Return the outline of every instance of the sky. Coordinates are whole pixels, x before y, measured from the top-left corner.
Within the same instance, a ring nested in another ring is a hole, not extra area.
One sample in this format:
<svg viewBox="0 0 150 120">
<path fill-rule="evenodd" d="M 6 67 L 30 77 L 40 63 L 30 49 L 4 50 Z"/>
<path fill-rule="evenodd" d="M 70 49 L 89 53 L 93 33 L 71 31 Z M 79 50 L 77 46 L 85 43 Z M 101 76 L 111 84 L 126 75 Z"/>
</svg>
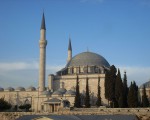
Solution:
<svg viewBox="0 0 150 120">
<path fill-rule="evenodd" d="M 15 88 L 18 86 L 28 87 L 29 86 L 38 86 L 39 51 L 40 28 L 43 11 L 45 15 L 46 29 L 46 38 L 48 42 L 46 50 L 46 80 L 49 73 L 50 75 L 61 69 L 66 65 L 69 36 L 71 37 L 73 53 L 73 56 L 88 50 L 91 52 L 97 53 L 103 56 L 110 64 L 115 66 L 120 69 L 123 77 L 124 71 L 127 71 L 128 84 L 134 80 L 139 86 L 145 82 L 150 81 L 150 0 L 0 0 L 0 87 L 5 88 L 11 86 Z M 46 87 L 47 85 L 47 79 L 46 81 Z"/>
</svg>

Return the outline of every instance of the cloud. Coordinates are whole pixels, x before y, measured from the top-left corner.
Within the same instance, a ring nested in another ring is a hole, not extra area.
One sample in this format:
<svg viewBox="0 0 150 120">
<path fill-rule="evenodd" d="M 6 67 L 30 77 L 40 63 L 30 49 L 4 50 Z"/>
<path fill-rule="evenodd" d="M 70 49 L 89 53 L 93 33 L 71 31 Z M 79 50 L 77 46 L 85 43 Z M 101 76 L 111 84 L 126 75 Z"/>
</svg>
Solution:
<svg viewBox="0 0 150 120">
<path fill-rule="evenodd" d="M 80 0 L 80 2 L 84 3 L 88 2 L 97 3 L 101 3 L 105 0 Z"/>
<path fill-rule="evenodd" d="M 146 82 L 150 80 L 150 67 L 135 66 L 127 66 L 117 65 L 120 70 L 122 74 L 122 79 L 123 77 L 124 71 L 128 72 L 127 73 L 128 80 L 128 84 L 130 84 L 131 81 L 135 81 L 139 86 Z"/>
<path fill-rule="evenodd" d="M 31 69 L 38 69 L 38 62 L 34 61 L 30 62 L 1 62 L 0 65 L 0 70 L 6 71 L 17 70 Z"/>
<path fill-rule="evenodd" d="M 5 88 L 10 86 L 15 87 L 20 86 L 27 87 L 32 85 L 33 86 L 37 86 L 38 84 L 38 77 L 39 69 L 39 65 L 38 61 L 30 61 L 26 62 L 28 61 L 22 62 L 24 61 L 21 61 L 17 62 L 0 62 L 0 83 L 1 83 L 0 87 L 4 87 Z M 54 74 L 58 71 L 64 67 L 64 65 L 46 65 L 46 82 L 47 80 L 48 74 Z"/>
</svg>

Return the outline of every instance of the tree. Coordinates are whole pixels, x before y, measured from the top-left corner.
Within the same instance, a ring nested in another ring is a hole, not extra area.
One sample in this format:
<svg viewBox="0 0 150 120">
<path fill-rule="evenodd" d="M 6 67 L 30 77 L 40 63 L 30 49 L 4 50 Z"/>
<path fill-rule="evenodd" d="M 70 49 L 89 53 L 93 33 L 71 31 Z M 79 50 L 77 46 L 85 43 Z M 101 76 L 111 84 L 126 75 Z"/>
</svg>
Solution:
<svg viewBox="0 0 150 120">
<path fill-rule="evenodd" d="M 77 74 L 76 85 L 76 93 L 75 100 L 74 107 L 80 108 L 81 106 L 81 100 L 79 88 L 79 79 Z"/>
<path fill-rule="evenodd" d="M 117 102 L 117 107 L 121 107 L 122 109 L 123 105 L 123 85 L 121 77 L 120 71 L 118 68 L 118 73 L 116 78 L 115 87 L 115 98 Z"/>
<path fill-rule="evenodd" d="M 30 107 L 31 109 L 31 104 L 22 104 L 24 105 L 20 105 L 19 108 L 20 109 L 26 109 L 24 110 L 29 111 Z"/>
<path fill-rule="evenodd" d="M 129 89 L 128 98 L 128 105 L 131 109 L 132 108 L 138 107 L 138 88 L 135 82 L 132 83 L 132 81 Z"/>
<path fill-rule="evenodd" d="M 85 107 L 88 108 L 92 105 L 90 105 L 90 100 L 89 89 L 88 80 L 88 76 L 86 79 L 86 88 L 85 101 Z"/>
<path fill-rule="evenodd" d="M 149 103 L 146 93 L 145 84 L 143 88 L 142 103 L 142 106 L 145 107 L 149 107 Z"/>
<path fill-rule="evenodd" d="M 116 74 L 117 71 L 115 66 L 113 65 L 111 66 L 109 71 L 106 71 L 105 86 L 105 96 L 108 100 L 108 104 L 110 100 L 113 104 L 113 106 L 114 106 L 116 102 L 114 101 L 116 101 L 115 98 L 115 88 Z"/>
<path fill-rule="evenodd" d="M 124 73 L 123 84 L 123 103 L 124 103 L 123 107 L 127 108 L 128 106 L 127 100 L 128 92 L 127 80 L 127 76 L 125 71 Z"/>
<path fill-rule="evenodd" d="M 13 106 L 11 104 L 4 100 L 4 98 L 0 98 L 0 111 L 4 111 L 9 109 Z"/>
<path fill-rule="evenodd" d="M 98 77 L 98 87 L 97 98 L 96 105 L 97 107 L 101 106 L 101 99 L 100 92 L 101 94 L 100 87 L 100 77 Z"/>
</svg>

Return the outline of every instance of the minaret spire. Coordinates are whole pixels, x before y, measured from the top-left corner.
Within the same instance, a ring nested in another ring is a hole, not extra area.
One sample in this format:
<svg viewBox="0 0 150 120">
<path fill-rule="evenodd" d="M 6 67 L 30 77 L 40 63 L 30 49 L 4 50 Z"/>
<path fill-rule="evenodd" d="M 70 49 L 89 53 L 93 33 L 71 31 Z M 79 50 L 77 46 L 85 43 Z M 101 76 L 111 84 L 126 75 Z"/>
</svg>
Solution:
<svg viewBox="0 0 150 120">
<path fill-rule="evenodd" d="M 38 87 L 39 92 L 43 92 L 45 89 L 45 73 L 46 69 L 45 71 L 46 65 L 45 66 L 46 62 L 46 48 L 47 42 L 46 37 L 46 33 L 45 20 L 44 13 L 43 11 L 42 23 L 41 23 L 40 38 L 39 43 L 40 49 L 40 53 L 39 68 L 39 89 Z"/>
<path fill-rule="evenodd" d="M 69 34 L 69 38 L 68 51 L 68 55 L 67 62 L 69 62 L 72 58 L 72 48 L 70 35 Z"/>
<path fill-rule="evenodd" d="M 41 25 L 41 29 L 42 29 L 46 30 L 45 21 L 44 11 L 43 13 Z"/>
<path fill-rule="evenodd" d="M 70 36 L 69 39 L 68 51 L 71 50 L 72 52 L 71 40 Z"/>
</svg>

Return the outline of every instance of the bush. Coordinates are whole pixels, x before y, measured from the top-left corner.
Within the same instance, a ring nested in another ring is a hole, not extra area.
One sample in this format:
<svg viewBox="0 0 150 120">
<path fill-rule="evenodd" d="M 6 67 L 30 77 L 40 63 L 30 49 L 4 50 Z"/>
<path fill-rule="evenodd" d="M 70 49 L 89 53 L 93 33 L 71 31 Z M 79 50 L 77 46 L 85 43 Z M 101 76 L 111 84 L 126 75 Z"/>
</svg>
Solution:
<svg viewBox="0 0 150 120">
<path fill-rule="evenodd" d="M 0 111 L 4 111 L 9 109 L 13 106 L 11 104 L 4 100 L 4 98 L 0 98 Z"/>
</svg>

